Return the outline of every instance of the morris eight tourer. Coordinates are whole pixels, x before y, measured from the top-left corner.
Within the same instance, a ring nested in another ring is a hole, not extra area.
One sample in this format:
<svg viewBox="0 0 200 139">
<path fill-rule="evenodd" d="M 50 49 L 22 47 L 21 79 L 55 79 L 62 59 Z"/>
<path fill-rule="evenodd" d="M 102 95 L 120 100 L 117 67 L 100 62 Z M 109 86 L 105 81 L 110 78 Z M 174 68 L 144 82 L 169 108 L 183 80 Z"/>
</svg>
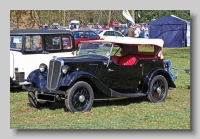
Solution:
<svg viewBox="0 0 200 139">
<path fill-rule="evenodd" d="M 114 98 L 122 98 L 145 97 L 151 102 L 155 103 L 164 101 L 168 93 L 168 90 L 176 87 L 173 80 L 165 67 L 165 61 L 162 54 L 163 39 L 124 38 L 123 38 L 122 39 L 104 40 L 93 40 L 81 42 L 80 48 L 77 52 L 77 56 L 72 58 L 67 58 L 55 57 L 49 61 L 49 65 L 42 63 L 38 65 L 40 69 L 36 69 L 28 75 L 27 81 L 31 83 L 31 86 L 24 86 L 28 91 L 28 98 L 31 105 L 37 108 L 43 106 L 47 107 L 57 101 L 63 101 L 67 109 L 72 112 L 82 112 L 90 110 L 95 99 Z"/>
</svg>

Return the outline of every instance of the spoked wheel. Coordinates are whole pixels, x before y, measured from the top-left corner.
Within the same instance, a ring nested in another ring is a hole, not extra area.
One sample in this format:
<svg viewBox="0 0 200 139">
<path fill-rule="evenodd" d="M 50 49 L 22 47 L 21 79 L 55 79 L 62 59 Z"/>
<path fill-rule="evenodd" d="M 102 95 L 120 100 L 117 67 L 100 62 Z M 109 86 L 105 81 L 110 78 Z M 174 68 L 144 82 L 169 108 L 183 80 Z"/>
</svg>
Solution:
<svg viewBox="0 0 200 139">
<path fill-rule="evenodd" d="M 167 95 L 168 91 L 168 84 L 165 78 L 161 75 L 158 75 L 154 77 L 151 82 L 149 89 L 148 98 L 151 102 L 156 103 L 156 102 L 160 102 L 164 101 Z"/>
<path fill-rule="evenodd" d="M 65 100 L 65 105 L 68 110 L 72 112 L 84 112 L 90 110 L 93 103 L 94 96 L 93 91 L 90 85 L 87 83 L 83 81 L 80 81 L 76 83 L 66 92 L 68 92 L 66 97 Z"/>
<path fill-rule="evenodd" d="M 28 99 L 31 105 L 35 107 L 35 108 L 46 107 L 50 107 L 53 103 L 54 102 L 42 101 L 38 100 L 36 96 L 37 96 L 38 92 L 36 91 L 28 91 Z"/>
</svg>

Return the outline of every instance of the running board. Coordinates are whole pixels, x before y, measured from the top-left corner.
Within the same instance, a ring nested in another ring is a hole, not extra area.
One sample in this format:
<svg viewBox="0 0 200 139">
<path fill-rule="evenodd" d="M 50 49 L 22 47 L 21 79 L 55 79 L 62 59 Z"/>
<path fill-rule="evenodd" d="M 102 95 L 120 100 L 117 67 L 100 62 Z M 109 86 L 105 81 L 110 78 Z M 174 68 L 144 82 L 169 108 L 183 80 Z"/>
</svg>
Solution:
<svg viewBox="0 0 200 139">
<path fill-rule="evenodd" d="M 111 97 L 118 97 L 116 98 L 124 97 L 142 97 L 147 95 L 143 93 L 120 93 L 113 90 L 111 90 Z"/>
</svg>

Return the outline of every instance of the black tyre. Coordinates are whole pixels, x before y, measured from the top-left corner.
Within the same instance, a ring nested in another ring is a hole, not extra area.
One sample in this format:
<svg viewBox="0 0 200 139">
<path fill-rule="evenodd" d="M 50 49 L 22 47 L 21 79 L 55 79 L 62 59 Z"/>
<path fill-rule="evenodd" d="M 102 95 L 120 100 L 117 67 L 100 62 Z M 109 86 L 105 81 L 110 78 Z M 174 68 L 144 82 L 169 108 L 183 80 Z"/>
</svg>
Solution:
<svg viewBox="0 0 200 139">
<path fill-rule="evenodd" d="M 68 110 L 72 112 L 84 112 L 90 110 L 92 106 L 94 97 L 93 91 L 90 85 L 87 83 L 83 81 L 80 81 L 76 83 L 67 91 L 67 95 L 65 99 L 65 105 Z"/>
<path fill-rule="evenodd" d="M 29 91 L 28 94 L 28 99 L 31 105 L 35 107 L 35 108 L 46 107 L 50 107 L 53 103 L 54 102 L 42 101 L 37 100 L 36 96 L 35 91 Z"/>
<path fill-rule="evenodd" d="M 151 102 L 155 103 L 164 101 L 168 93 L 168 84 L 166 79 L 161 75 L 158 75 L 154 77 L 151 82 L 149 88 L 148 98 Z"/>
</svg>

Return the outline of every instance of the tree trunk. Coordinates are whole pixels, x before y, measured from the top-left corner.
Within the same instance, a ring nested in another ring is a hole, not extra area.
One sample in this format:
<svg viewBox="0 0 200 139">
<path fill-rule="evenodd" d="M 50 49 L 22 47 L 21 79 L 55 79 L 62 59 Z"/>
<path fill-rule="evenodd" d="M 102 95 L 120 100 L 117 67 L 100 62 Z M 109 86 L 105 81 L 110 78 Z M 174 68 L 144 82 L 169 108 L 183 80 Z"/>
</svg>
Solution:
<svg viewBox="0 0 200 139">
<path fill-rule="evenodd" d="M 17 29 L 39 29 L 40 22 L 37 12 L 34 10 L 11 10 L 10 13 L 10 30 Z"/>
<path fill-rule="evenodd" d="M 111 10 L 109 10 L 108 22 L 107 26 L 108 25 L 109 28 L 110 26 L 111 14 Z"/>
<path fill-rule="evenodd" d="M 71 11 L 69 9 L 67 12 L 67 22 L 69 25 L 70 21 Z"/>
<path fill-rule="evenodd" d="M 63 12 L 63 26 L 66 26 L 66 10 L 63 10 L 64 14 Z"/>
</svg>

